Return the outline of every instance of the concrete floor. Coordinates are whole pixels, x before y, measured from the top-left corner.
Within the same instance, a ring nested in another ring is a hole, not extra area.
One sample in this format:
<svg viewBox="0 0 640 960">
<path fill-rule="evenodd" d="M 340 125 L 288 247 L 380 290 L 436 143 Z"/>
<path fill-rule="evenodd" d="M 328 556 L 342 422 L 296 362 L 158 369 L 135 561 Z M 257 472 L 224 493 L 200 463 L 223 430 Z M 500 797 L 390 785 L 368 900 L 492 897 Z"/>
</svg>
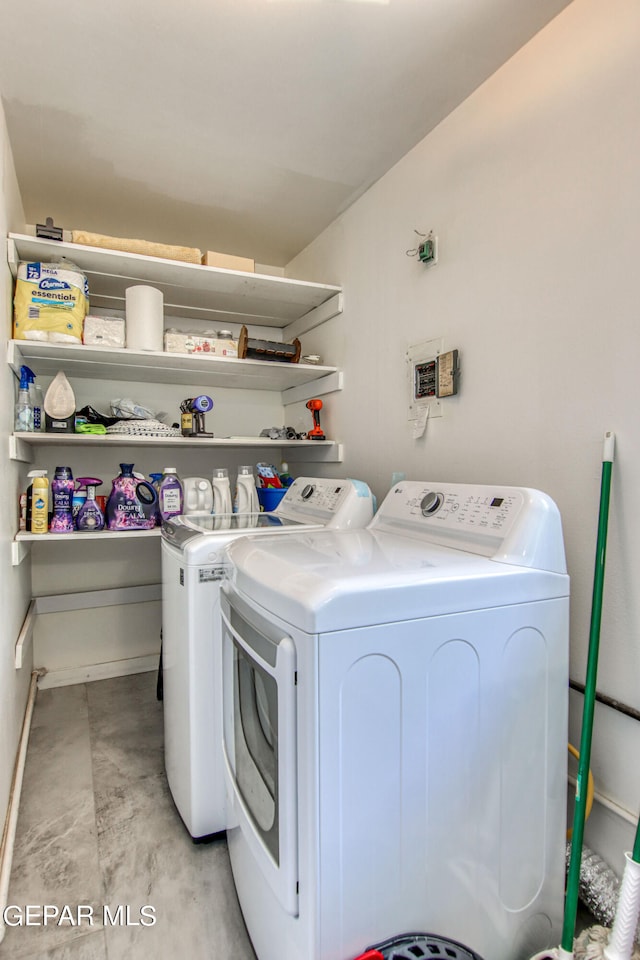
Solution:
<svg viewBox="0 0 640 960">
<path fill-rule="evenodd" d="M 67 908 L 67 922 L 57 925 L 55 918 L 44 925 L 35 912 L 32 925 L 8 927 L 0 951 L 0 960 L 148 960 L 176 960 L 255 960 L 236 897 L 224 838 L 202 846 L 193 844 L 174 807 L 164 775 L 162 704 L 156 700 L 156 676 L 149 673 L 38 692 L 28 750 L 8 902 L 20 907 L 24 918 L 26 905 Z M 103 911 L 107 906 L 115 923 Z"/>
</svg>

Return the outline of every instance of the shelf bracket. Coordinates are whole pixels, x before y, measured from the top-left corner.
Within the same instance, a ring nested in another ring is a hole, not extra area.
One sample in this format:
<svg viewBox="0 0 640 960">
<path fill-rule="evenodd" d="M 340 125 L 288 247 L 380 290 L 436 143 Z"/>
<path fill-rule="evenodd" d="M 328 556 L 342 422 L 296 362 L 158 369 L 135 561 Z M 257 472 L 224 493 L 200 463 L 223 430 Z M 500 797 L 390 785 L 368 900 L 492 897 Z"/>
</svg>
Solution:
<svg viewBox="0 0 640 960">
<path fill-rule="evenodd" d="M 31 545 L 31 541 L 12 541 L 11 546 L 11 560 L 12 566 L 19 566 L 30 553 Z"/>
<path fill-rule="evenodd" d="M 20 377 L 20 368 L 23 363 L 23 358 L 20 349 L 14 340 L 9 340 L 7 343 L 7 362 L 17 377 Z"/>
<path fill-rule="evenodd" d="M 33 455 L 29 445 L 19 438 L 14 435 L 9 435 L 9 459 L 26 463 L 31 463 L 33 460 Z"/>
<path fill-rule="evenodd" d="M 19 259 L 17 252 L 15 241 L 11 237 L 7 237 L 7 262 L 14 280 L 16 278 L 18 269 Z"/>
<path fill-rule="evenodd" d="M 343 390 L 343 371 L 336 371 L 336 372 L 320 378 L 307 384 L 292 387 L 282 391 L 282 401 L 284 406 L 334 392 Z"/>
<path fill-rule="evenodd" d="M 343 293 L 338 293 L 326 301 L 291 323 L 285 329 L 286 339 L 290 340 L 294 338 L 302 335 L 333 318 L 343 312 Z"/>
<path fill-rule="evenodd" d="M 303 463 L 309 462 L 316 463 L 341 463 L 344 459 L 344 445 L 340 443 L 330 445 L 314 447 L 297 448 L 288 452 L 288 460 L 292 462 L 297 461 Z"/>
</svg>

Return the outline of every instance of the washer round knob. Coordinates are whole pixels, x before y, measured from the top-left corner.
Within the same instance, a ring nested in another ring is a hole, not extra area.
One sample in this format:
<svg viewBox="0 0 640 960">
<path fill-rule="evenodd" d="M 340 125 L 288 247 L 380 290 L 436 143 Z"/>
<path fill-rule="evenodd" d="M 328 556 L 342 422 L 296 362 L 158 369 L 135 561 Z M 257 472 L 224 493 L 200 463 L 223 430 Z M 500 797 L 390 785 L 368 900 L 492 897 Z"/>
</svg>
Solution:
<svg viewBox="0 0 640 960">
<path fill-rule="evenodd" d="M 311 484 L 307 484 L 303 489 L 301 493 L 301 498 L 304 500 L 308 500 L 312 495 L 314 491 L 315 487 Z"/>
<path fill-rule="evenodd" d="M 431 491 L 423 497 L 420 505 L 421 511 L 423 516 L 430 516 L 437 512 L 443 501 L 443 495 L 438 493 Z"/>
</svg>

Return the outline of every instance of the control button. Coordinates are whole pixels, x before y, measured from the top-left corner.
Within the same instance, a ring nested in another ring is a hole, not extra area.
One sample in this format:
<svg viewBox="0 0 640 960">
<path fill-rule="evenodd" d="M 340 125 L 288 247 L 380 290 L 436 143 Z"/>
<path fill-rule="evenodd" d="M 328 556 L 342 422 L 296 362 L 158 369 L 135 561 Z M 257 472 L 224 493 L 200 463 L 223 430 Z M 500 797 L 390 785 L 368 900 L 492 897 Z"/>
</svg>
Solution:
<svg viewBox="0 0 640 960">
<path fill-rule="evenodd" d="M 308 500 L 313 494 L 315 487 L 311 484 L 307 484 L 303 489 L 301 493 L 301 498 L 304 500 Z"/>
<path fill-rule="evenodd" d="M 432 491 L 424 496 L 420 505 L 421 511 L 423 516 L 430 516 L 436 513 L 442 504 L 443 502 L 443 495 Z"/>
</svg>

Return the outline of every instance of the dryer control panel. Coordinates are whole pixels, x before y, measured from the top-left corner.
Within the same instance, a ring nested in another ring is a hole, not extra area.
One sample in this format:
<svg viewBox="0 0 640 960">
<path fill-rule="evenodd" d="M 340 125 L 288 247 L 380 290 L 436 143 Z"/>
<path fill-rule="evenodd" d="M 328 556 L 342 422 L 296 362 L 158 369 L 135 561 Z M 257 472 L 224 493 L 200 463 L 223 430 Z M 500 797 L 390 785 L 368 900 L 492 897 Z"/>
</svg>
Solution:
<svg viewBox="0 0 640 960">
<path fill-rule="evenodd" d="M 530 488 L 452 484 L 433 482 L 403 481 L 392 488 L 383 502 L 370 528 L 422 538 L 431 542 L 525 566 L 535 566 L 564 573 L 566 569 L 560 516 L 555 503 L 544 493 Z"/>
</svg>

